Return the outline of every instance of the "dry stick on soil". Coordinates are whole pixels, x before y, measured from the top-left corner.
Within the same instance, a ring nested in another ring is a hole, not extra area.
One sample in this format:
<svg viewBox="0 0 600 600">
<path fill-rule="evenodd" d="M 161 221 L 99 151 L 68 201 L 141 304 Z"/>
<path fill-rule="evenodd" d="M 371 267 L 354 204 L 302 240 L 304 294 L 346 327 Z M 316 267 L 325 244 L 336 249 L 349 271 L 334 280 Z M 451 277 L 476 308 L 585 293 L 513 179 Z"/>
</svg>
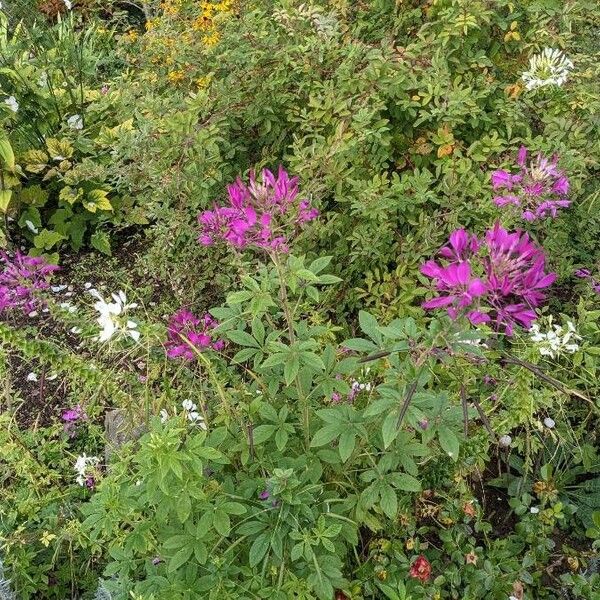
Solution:
<svg viewBox="0 0 600 600">
<path fill-rule="evenodd" d="M 546 374 L 537 366 L 522 360 L 515 357 L 506 356 L 501 359 L 504 364 L 511 364 L 523 367 L 529 370 L 543 381 L 554 387 L 567 395 L 572 395 L 585 401 L 594 407 L 596 406 L 593 401 L 584 395 L 577 391 L 566 387 L 561 382 Z"/>
</svg>

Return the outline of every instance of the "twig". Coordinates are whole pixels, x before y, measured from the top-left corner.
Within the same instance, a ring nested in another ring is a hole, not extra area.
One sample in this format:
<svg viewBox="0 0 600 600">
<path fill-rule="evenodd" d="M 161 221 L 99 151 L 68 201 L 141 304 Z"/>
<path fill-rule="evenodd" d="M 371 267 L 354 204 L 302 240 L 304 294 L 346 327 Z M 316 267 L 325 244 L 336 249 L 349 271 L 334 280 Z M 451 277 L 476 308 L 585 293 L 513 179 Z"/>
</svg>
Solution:
<svg viewBox="0 0 600 600">
<path fill-rule="evenodd" d="M 407 411 L 411 401 L 416 391 L 418 383 L 419 373 L 416 378 L 410 385 L 407 393 L 403 403 L 400 410 L 397 422 L 397 429 L 401 426 L 402 422 Z"/>
<path fill-rule="evenodd" d="M 564 393 L 568 395 L 572 395 L 585 401 L 595 407 L 594 402 L 590 399 L 576 390 L 574 390 L 565 386 L 559 381 L 550 376 L 545 373 L 537 366 L 522 360 L 515 357 L 506 356 L 502 358 L 502 362 L 519 366 L 525 368 L 547 383 Z"/>
<path fill-rule="evenodd" d="M 463 428 L 465 439 L 468 435 L 468 411 L 467 398 L 465 389 L 464 385 L 461 385 L 460 392 L 461 401 L 463 414 L 463 424 L 464 430 Z"/>
</svg>

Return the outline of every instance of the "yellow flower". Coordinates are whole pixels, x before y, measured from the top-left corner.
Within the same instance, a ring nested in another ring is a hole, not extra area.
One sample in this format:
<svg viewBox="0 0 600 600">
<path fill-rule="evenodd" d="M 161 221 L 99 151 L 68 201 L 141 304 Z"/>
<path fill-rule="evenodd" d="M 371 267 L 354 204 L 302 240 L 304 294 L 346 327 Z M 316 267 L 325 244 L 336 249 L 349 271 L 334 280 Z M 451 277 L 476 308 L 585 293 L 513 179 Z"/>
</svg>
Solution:
<svg viewBox="0 0 600 600">
<path fill-rule="evenodd" d="M 139 36 L 138 31 L 134 29 L 131 29 L 125 33 L 124 38 L 126 41 L 130 42 L 134 42 L 137 40 Z"/>
<path fill-rule="evenodd" d="M 201 89 L 207 88 L 210 82 L 210 77 L 206 76 L 201 77 L 197 78 L 195 82 L 198 88 Z"/>
<path fill-rule="evenodd" d="M 194 20 L 192 24 L 192 28 L 197 31 L 207 30 L 212 27 L 212 19 L 205 15 L 201 15 Z"/>
<path fill-rule="evenodd" d="M 413 538 L 410 538 L 406 541 L 405 545 L 406 549 L 410 551 L 410 550 L 414 549 L 415 544 Z"/>
<path fill-rule="evenodd" d="M 203 41 L 204 43 L 207 47 L 211 47 L 217 44 L 220 38 L 219 34 L 217 31 L 213 31 L 212 33 L 204 37 Z"/>
<path fill-rule="evenodd" d="M 177 83 L 181 82 L 184 78 L 185 74 L 183 70 L 177 70 L 173 71 L 170 71 L 167 76 L 167 79 L 172 83 Z"/>
<path fill-rule="evenodd" d="M 48 547 L 52 541 L 52 540 L 56 539 L 57 535 L 47 532 L 49 531 L 44 531 L 41 538 L 40 537 L 40 542 L 46 547 Z"/>
</svg>

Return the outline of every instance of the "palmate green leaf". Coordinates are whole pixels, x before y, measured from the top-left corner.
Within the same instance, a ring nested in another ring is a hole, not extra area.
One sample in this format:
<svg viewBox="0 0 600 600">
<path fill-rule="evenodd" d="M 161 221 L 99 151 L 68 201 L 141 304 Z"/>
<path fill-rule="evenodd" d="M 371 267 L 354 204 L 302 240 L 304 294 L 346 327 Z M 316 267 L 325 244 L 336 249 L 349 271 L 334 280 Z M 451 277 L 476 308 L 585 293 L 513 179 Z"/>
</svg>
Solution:
<svg viewBox="0 0 600 600">
<path fill-rule="evenodd" d="M 255 348 L 244 348 L 235 354 L 232 360 L 235 363 L 242 363 L 247 361 L 261 351 Z"/>
<path fill-rule="evenodd" d="M 372 342 L 365 339 L 359 338 L 352 338 L 344 341 L 341 345 L 344 347 L 354 351 L 371 353 L 379 350 L 378 346 Z"/>
<path fill-rule="evenodd" d="M 458 460 L 460 444 L 458 438 L 451 429 L 445 426 L 440 426 L 438 430 L 438 437 L 441 447 L 454 461 Z"/>
<path fill-rule="evenodd" d="M 276 431 L 275 437 L 275 441 L 277 448 L 280 452 L 284 449 L 288 441 L 289 435 L 285 429 L 281 428 Z"/>
<path fill-rule="evenodd" d="M 398 511 L 398 502 L 395 490 L 389 484 L 382 484 L 379 491 L 380 497 L 380 504 L 382 509 L 388 518 L 395 519 Z"/>
<path fill-rule="evenodd" d="M 207 562 L 208 558 L 208 549 L 205 543 L 201 541 L 196 541 L 194 548 L 194 556 L 198 562 L 198 563 L 203 565 Z"/>
<path fill-rule="evenodd" d="M 184 523 L 189 517 L 191 512 L 192 506 L 191 500 L 189 495 L 184 491 L 180 495 L 177 499 L 176 505 L 176 513 L 178 518 L 181 523 Z"/>
<path fill-rule="evenodd" d="M 240 304 L 249 300 L 254 296 L 254 292 L 247 290 L 241 290 L 227 295 L 226 300 L 227 305 L 233 305 Z"/>
<path fill-rule="evenodd" d="M 320 273 L 323 269 L 329 265 L 332 259 L 332 256 L 323 256 L 314 260 L 309 266 L 309 270 L 316 274 Z"/>
<path fill-rule="evenodd" d="M 284 367 L 284 378 L 286 385 L 290 385 L 294 380 L 298 374 L 300 366 L 300 362 L 299 358 L 297 354 L 291 354 L 286 360 Z"/>
<path fill-rule="evenodd" d="M 168 562 L 167 570 L 169 573 L 173 573 L 187 562 L 191 557 L 194 552 L 194 546 L 190 544 L 189 546 L 186 546 L 180 549 Z"/>
<path fill-rule="evenodd" d="M 365 410 L 363 414 L 364 418 L 368 418 L 376 416 L 397 406 L 398 402 L 391 398 L 381 398 L 371 403 Z"/>
<path fill-rule="evenodd" d="M 34 246 L 39 249 L 49 250 L 55 245 L 61 241 L 65 239 L 65 237 L 59 233 L 47 229 L 43 229 L 39 234 L 34 237 Z"/>
<path fill-rule="evenodd" d="M 269 439 L 273 436 L 276 430 L 277 425 L 271 425 L 267 424 L 257 426 L 253 431 L 252 438 L 255 445 L 259 445 L 263 443 Z"/>
<path fill-rule="evenodd" d="M 317 447 L 322 446 L 331 442 L 343 432 L 343 425 L 337 424 L 328 424 L 316 432 L 310 444 L 310 447 Z"/>
<path fill-rule="evenodd" d="M 381 344 L 381 335 L 378 329 L 378 324 L 376 319 L 369 313 L 365 311 L 359 311 L 359 323 L 362 331 L 377 344 Z"/>
<path fill-rule="evenodd" d="M 356 433 L 353 431 L 346 431 L 340 435 L 338 448 L 342 461 L 345 462 L 349 459 L 351 455 L 354 450 L 356 442 Z"/>
<path fill-rule="evenodd" d="M 417 492 L 421 491 L 422 487 L 418 479 L 412 476 L 405 473 L 394 473 L 389 476 L 392 483 L 397 489 L 408 492 Z"/>
<path fill-rule="evenodd" d="M 387 449 L 395 439 L 398 434 L 398 429 L 397 424 L 398 418 L 395 410 L 386 416 L 382 425 L 382 436 L 385 450 Z"/>
<path fill-rule="evenodd" d="M 226 336 L 233 342 L 242 346 L 252 347 L 256 348 L 260 348 L 260 346 L 256 340 L 248 333 L 244 331 L 240 330 L 232 330 L 226 332 Z"/>
<path fill-rule="evenodd" d="M 110 239 L 107 233 L 103 231 L 97 231 L 90 237 L 90 242 L 92 246 L 104 254 L 110 256 L 111 254 L 111 248 Z"/>
<path fill-rule="evenodd" d="M 247 508 L 243 504 L 236 502 L 230 502 L 226 502 L 221 505 L 220 504 L 220 508 L 228 514 L 239 515 L 245 514 L 247 512 Z"/>
<path fill-rule="evenodd" d="M 270 538 L 268 533 L 261 533 L 252 544 L 250 548 L 249 555 L 249 563 L 250 567 L 254 567 L 260 563 L 265 556 L 270 545 Z"/>
<path fill-rule="evenodd" d="M 213 525 L 215 529 L 221 536 L 226 537 L 229 533 L 231 528 L 231 524 L 229 516 L 227 512 L 220 508 L 214 511 L 213 521 Z"/>
</svg>

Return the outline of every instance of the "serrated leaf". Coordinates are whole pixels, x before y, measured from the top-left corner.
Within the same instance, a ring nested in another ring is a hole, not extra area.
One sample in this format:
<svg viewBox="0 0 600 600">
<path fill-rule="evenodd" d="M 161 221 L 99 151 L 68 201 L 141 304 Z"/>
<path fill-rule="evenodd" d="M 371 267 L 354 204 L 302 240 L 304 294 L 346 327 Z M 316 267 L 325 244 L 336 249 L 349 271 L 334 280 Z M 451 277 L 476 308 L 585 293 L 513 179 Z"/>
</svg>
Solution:
<svg viewBox="0 0 600 600">
<path fill-rule="evenodd" d="M 39 234 L 34 237 L 34 246 L 39 249 L 43 249 L 48 250 L 61 241 L 65 239 L 65 237 L 59 233 L 45 229 L 43 229 Z"/>
<path fill-rule="evenodd" d="M 111 247 L 110 240 L 106 232 L 102 231 L 97 231 L 91 236 L 90 241 L 91 245 L 102 253 L 111 256 Z"/>
</svg>

